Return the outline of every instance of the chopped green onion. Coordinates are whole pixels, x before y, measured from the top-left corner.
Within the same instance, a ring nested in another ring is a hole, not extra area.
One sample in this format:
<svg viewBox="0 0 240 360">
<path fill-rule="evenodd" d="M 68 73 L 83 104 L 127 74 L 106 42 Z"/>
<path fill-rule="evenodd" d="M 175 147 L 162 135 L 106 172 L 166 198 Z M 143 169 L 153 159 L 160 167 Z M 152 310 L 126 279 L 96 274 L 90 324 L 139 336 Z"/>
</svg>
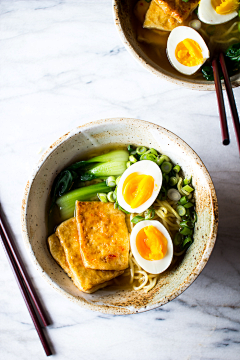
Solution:
<svg viewBox="0 0 240 360">
<path fill-rule="evenodd" d="M 171 171 L 172 167 L 172 164 L 170 162 L 164 161 L 161 166 L 161 168 L 162 172 L 167 174 Z"/>
<path fill-rule="evenodd" d="M 169 162 L 170 161 L 169 157 L 165 155 L 161 155 L 159 159 L 157 160 L 158 162 L 157 163 L 160 167 L 161 165 L 164 161 Z"/>
<path fill-rule="evenodd" d="M 108 194 L 102 193 L 98 193 L 97 195 L 100 201 L 106 203 L 108 202 L 107 195 Z"/>
<path fill-rule="evenodd" d="M 115 202 L 116 198 L 114 198 L 114 192 L 112 191 L 107 194 L 107 198 L 109 202 Z"/>
<path fill-rule="evenodd" d="M 155 155 L 150 153 L 144 153 L 142 156 L 141 154 L 140 161 L 145 160 L 149 160 L 155 162 L 156 162 L 157 159 Z"/>
<path fill-rule="evenodd" d="M 182 188 L 183 191 L 187 191 L 189 193 L 193 191 L 194 189 L 188 185 L 186 185 L 183 187 Z"/>
<path fill-rule="evenodd" d="M 177 233 L 174 238 L 173 241 L 173 242 L 175 246 L 179 246 L 182 242 L 183 240 L 183 236 L 179 233 Z"/>
<path fill-rule="evenodd" d="M 173 201 L 177 201 L 179 200 L 181 196 L 179 192 L 178 191 L 178 190 L 172 188 L 168 190 L 167 195 L 169 199 Z"/>
<path fill-rule="evenodd" d="M 188 200 L 192 199 L 193 194 L 191 193 L 187 196 Z"/>
<path fill-rule="evenodd" d="M 186 249 L 193 243 L 193 239 L 189 236 L 186 238 L 185 238 L 183 242 L 181 248 L 183 249 L 181 250 Z"/>
<path fill-rule="evenodd" d="M 190 228 L 186 227 L 184 227 L 180 230 L 180 234 L 185 235 L 190 235 L 191 236 L 193 232 Z"/>
<path fill-rule="evenodd" d="M 189 202 L 188 201 L 188 200 L 186 196 L 185 196 L 181 197 L 181 199 L 179 201 L 180 205 L 184 205 Z"/>
<path fill-rule="evenodd" d="M 182 227 L 194 228 L 194 225 L 191 221 L 185 220 L 181 222 L 180 225 Z"/>
<path fill-rule="evenodd" d="M 148 153 L 155 154 L 153 155 L 158 156 L 158 152 L 153 148 L 150 148 L 148 151 Z"/>
<path fill-rule="evenodd" d="M 154 209 L 150 207 L 146 212 L 145 210 L 145 220 L 149 220 L 153 219 L 155 215 L 155 211 Z"/>
<path fill-rule="evenodd" d="M 137 159 L 132 155 L 129 156 L 129 161 L 132 163 L 136 163 L 137 161 Z"/>
<path fill-rule="evenodd" d="M 114 176 L 111 176 L 107 178 L 106 182 L 107 186 L 111 187 L 115 187 L 116 185 L 116 180 Z"/>
<path fill-rule="evenodd" d="M 127 163 L 127 168 L 129 168 L 132 164 L 129 160 Z"/>
<path fill-rule="evenodd" d="M 114 204 L 114 209 L 118 209 L 118 203 L 116 201 Z"/>
<path fill-rule="evenodd" d="M 177 173 L 179 173 L 181 169 L 182 168 L 178 165 L 177 165 L 173 167 L 173 170 Z"/>
<path fill-rule="evenodd" d="M 118 185 L 121 178 L 121 176 L 120 176 L 116 178 L 116 185 Z"/>
<path fill-rule="evenodd" d="M 183 184 L 186 185 L 190 184 L 191 180 L 191 176 L 190 179 L 185 178 L 183 181 Z"/>
<path fill-rule="evenodd" d="M 128 152 L 125 150 L 115 150 L 108 153 L 94 157 L 88 160 L 87 159 L 87 163 L 98 162 L 110 162 L 108 161 L 117 162 L 124 162 L 128 160 L 128 156 L 129 156 Z"/>
<path fill-rule="evenodd" d="M 172 176 L 171 178 L 170 176 L 170 181 L 169 182 L 170 186 L 175 186 L 176 185 L 178 181 L 177 182 L 177 178 Z"/>
<path fill-rule="evenodd" d="M 136 155 L 136 153 L 137 155 L 136 150 L 132 150 L 132 152 L 131 150 L 129 154 L 132 155 Z"/>
<path fill-rule="evenodd" d="M 189 208 L 193 207 L 195 205 L 191 202 L 189 202 L 185 204 L 184 207 L 188 209 Z"/>
<path fill-rule="evenodd" d="M 197 221 L 197 214 L 194 210 L 192 213 L 193 215 L 192 220 L 195 224 Z"/>
<path fill-rule="evenodd" d="M 163 179 L 167 184 L 169 181 L 169 176 L 165 173 L 163 173 Z"/>
<path fill-rule="evenodd" d="M 137 147 L 136 152 L 138 155 L 143 155 L 147 150 L 147 148 L 142 146 L 141 147 Z"/>
<path fill-rule="evenodd" d="M 180 217 L 181 215 L 181 217 L 184 216 L 186 214 L 186 210 L 182 205 L 178 205 L 176 209 L 176 210 Z"/>
<path fill-rule="evenodd" d="M 127 149 L 129 152 L 134 150 L 133 146 L 132 145 L 128 145 Z"/>
<path fill-rule="evenodd" d="M 135 224 L 136 224 L 141 221 L 145 220 L 145 218 L 141 216 L 136 216 L 130 221 Z"/>
</svg>

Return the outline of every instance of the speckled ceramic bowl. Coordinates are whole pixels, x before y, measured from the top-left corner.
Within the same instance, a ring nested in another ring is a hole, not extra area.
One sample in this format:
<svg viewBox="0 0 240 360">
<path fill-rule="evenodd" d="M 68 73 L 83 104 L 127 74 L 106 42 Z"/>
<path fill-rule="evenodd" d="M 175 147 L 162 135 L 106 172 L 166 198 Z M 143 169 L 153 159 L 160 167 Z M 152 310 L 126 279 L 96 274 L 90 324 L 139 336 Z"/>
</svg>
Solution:
<svg viewBox="0 0 240 360">
<path fill-rule="evenodd" d="M 218 222 L 218 210 L 216 194 L 212 181 L 202 161 L 188 145 L 176 135 L 158 125 L 135 119 L 116 118 L 112 119 L 101 120 L 84 125 L 64 135 L 51 146 L 42 157 L 26 187 L 22 207 L 22 230 L 25 243 L 32 259 L 48 283 L 58 292 L 75 303 L 90 309 L 112 314 L 128 314 L 140 312 L 158 307 L 170 301 L 183 292 L 196 278 L 207 263 L 215 242 Z M 101 146 L 111 144 L 129 144 L 142 145 L 155 148 L 161 153 L 168 155 L 174 163 L 179 163 L 187 176 L 193 175 L 193 184 L 195 188 L 196 202 L 196 210 L 198 214 L 198 219 L 194 236 L 194 242 L 185 255 L 181 262 L 172 269 L 161 274 L 158 284 L 149 293 L 106 288 L 93 294 L 85 294 L 79 291 L 68 277 L 55 262 L 49 252 L 47 245 L 47 200 L 55 177 L 63 168 L 77 160 L 87 152 Z"/>
<path fill-rule="evenodd" d="M 214 82 L 210 82 L 205 80 L 195 80 L 188 78 L 184 77 L 181 73 L 177 74 L 174 74 L 166 70 L 158 65 L 147 56 L 140 46 L 136 39 L 136 34 L 134 28 L 133 28 L 131 19 L 133 15 L 133 9 L 137 1 L 138 0 L 113 0 L 113 4 L 114 20 L 116 24 L 120 37 L 124 45 L 131 55 L 146 69 L 159 77 L 179 85 L 191 88 L 197 90 L 215 90 Z M 240 85 L 240 74 L 231 77 L 232 86 L 236 87 Z"/>
</svg>

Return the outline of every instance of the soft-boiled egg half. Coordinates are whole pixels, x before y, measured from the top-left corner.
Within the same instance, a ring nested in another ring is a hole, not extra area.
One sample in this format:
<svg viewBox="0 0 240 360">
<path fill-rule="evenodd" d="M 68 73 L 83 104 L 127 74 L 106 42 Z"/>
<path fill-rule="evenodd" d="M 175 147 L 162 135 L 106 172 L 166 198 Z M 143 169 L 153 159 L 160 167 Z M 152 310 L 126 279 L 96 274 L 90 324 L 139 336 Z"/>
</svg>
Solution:
<svg viewBox="0 0 240 360">
<path fill-rule="evenodd" d="M 189 27 L 185 26 L 180 26 L 172 30 L 168 38 L 167 45 L 167 53 L 169 60 L 173 67 L 180 72 L 186 75 L 191 75 L 195 73 L 204 63 L 210 56 L 208 48 L 205 42 L 199 33 L 195 30 Z"/>
<path fill-rule="evenodd" d="M 146 271 L 152 274 L 159 274 L 166 270 L 172 262 L 173 254 L 173 244 L 170 236 L 168 232 L 164 226 L 158 221 L 154 220 L 146 220 L 142 221 L 135 225 L 131 233 L 130 239 L 131 249 L 134 257 L 139 265 Z"/>
<path fill-rule="evenodd" d="M 221 24 L 227 22 L 231 20 L 238 15 L 237 9 L 238 11 L 239 5 L 239 4 L 238 0 L 201 0 L 199 5 L 198 12 L 198 16 L 201 21 L 207 24 Z"/>
<path fill-rule="evenodd" d="M 162 183 L 162 173 L 158 165 L 152 161 L 148 160 L 142 160 L 130 166 L 122 175 L 117 188 L 117 200 L 120 206 L 125 210 L 132 213 L 141 213 L 148 209 L 153 203 L 156 199 L 160 191 Z"/>
</svg>

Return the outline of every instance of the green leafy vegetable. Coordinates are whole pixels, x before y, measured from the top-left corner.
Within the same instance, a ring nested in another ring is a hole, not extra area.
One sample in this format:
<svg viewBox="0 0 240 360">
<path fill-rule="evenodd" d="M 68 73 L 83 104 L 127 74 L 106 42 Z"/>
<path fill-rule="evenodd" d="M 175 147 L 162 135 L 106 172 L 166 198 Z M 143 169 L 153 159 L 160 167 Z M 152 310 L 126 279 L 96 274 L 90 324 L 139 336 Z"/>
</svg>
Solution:
<svg viewBox="0 0 240 360">
<path fill-rule="evenodd" d="M 97 184 L 84 187 L 74 190 L 71 191 L 61 196 L 57 199 L 56 203 L 59 208 L 62 221 L 66 220 L 74 215 L 75 203 L 77 200 L 80 201 L 89 201 L 96 197 L 98 193 L 107 193 L 112 190 L 111 189 L 111 188 L 107 186 L 105 182 L 102 182 Z"/>
</svg>

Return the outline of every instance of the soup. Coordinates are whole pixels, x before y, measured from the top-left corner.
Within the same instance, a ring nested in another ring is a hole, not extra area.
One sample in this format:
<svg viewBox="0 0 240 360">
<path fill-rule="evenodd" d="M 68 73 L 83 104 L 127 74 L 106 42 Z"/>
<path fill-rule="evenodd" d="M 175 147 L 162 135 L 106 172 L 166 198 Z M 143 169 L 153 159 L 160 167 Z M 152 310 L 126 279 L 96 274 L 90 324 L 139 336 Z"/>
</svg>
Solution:
<svg viewBox="0 0 240 360">
<path fill-rule="evenodd" d="M 72 279 L 75 285 L 82 291 L 91 293 L 114 282 L 118 286 L 126 286 L 135 290 L 150 291 L 156 284 L 161 273 L 177 264 L 193 241 L 194 227 L 197 219 L 191 179 L 184 178 L 179 165 L 173 164 L 168 156 L 160 154 L 153 148 L 130 146 L 121 149 L 116 145 L 111 151 L 89 154 L 84 159 L 73 164 L 62 170 L 53 183 L 50 214 L 53 220 L 50 229 L 50 233 L 55 232 L 48 237 L 48 243 L 51 254 L 57 262 Z"/>
<path fill-rule="evenodd" d="M 132 16 L 132 21 L 135 33 L 140 46 L 150 59 L 167 71 L 175 75 L 179 75 L 179 73 L 171 63 L 167 54 L 167 45 L 170 31 L 164 31 L 153 27 L 158 26 L 157 21 L 159 21 L 154 19 L 155 23 L 146 26 L 154 26 L 151 28 L 144 28 L 143 25 L 146 19 L 146 15 L 149 10 L 149 6 L 151 5 L 151 1 L 141 0 L 136 3 Z M 238 16 L 226 22 L 212 25 L 199 20 L 197 13 L 197 8 L 179 25 L 195 28 L 205 42 L 210 53 L 209 59 L 205 62 L 204 66 L 208 66 L 211 65 L 211 60 L 214 55 L 220 51 L 226 52 L 227 49 L 232 45 L 240 42 L 240 37 Z M 200 69 L 190 76 L 183 72 L 182 73 L 184 77 L 199 80 L 203 80 L 203 75 Z M 231 68 L 236 65 L 231 64 L 228 66 Z M 177 27 L 172 30 L 179 29 L 179 27 Z M 208 80 L 213 80 L 211 76 Z M 152 0 L 155 4 L 156 0 Z"/>
</svg>

